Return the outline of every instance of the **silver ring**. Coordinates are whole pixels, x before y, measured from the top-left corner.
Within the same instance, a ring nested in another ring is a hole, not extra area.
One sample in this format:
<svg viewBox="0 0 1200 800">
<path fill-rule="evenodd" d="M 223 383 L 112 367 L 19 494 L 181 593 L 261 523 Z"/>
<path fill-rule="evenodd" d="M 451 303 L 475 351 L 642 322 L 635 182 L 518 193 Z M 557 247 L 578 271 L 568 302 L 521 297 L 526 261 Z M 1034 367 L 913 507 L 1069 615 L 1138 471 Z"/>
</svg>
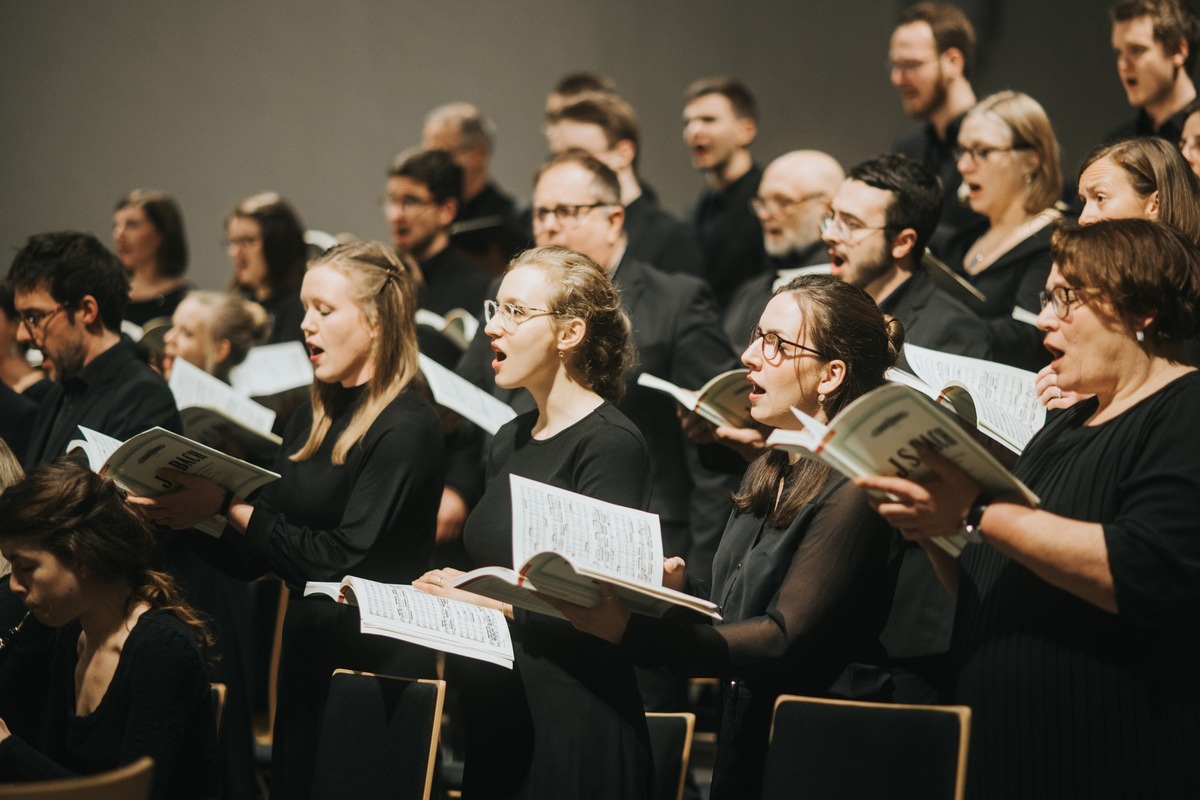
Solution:
<svg viewBox="0 0 1200 800">
<path fill-rule="evenodd" d="M 1063 397 L 1063 393 L 1061 387 L 1056 387 L 1058 393 L 1057 398 L 1060 399 Z"/>
<path fill-rule="evenodd" d="M 437 584 L 440 589 L 443 585 L 443 579 L 440 575 L 437 580 Z"/>
</svg>

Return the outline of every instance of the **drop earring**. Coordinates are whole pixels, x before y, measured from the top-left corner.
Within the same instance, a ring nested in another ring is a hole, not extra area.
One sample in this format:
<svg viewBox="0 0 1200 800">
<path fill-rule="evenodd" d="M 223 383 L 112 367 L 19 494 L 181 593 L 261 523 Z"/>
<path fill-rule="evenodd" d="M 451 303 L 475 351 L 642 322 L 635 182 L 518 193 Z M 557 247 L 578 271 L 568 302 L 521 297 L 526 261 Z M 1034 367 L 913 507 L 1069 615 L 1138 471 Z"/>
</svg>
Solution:
<svg viewBox="0 0 1200 800">
<path fill-rule="evenodd" d="M 826 398 L 826 394 L 819 394 L 817 401 L 819 406 L 823 407 Z"/>
</svg>

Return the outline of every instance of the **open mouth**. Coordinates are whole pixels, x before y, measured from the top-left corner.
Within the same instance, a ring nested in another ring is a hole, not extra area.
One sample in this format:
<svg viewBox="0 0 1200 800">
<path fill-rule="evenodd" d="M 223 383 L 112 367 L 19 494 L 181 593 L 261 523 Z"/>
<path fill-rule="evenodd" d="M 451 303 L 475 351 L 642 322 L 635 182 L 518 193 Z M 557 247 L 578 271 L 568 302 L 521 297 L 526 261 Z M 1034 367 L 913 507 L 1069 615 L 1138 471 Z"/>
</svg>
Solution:
<svg viewBox="0 0 1200 800">
<path fill-rule="evenodd" d="M 836 251 L 830 250 L 828 254 L 830 258 L 831 272 L 835 275 L 839 274 L 847 262 L 847 259 L 842 255 Z"/>
<path fill-rule="evenodd" d="M 317 361 L 324 352 L 323 348 L 317 346 L 310 342 L 305 342 L 310 355 L 310 361 L 314 363 Z"/>
<path fill-rule="evenodd" d="M 749 380 L 751 387 L 749 394 L 750 399 L 756 399 L 765 395 L 765 390 L 757 384 L 750 377 Z"/>
</svg>

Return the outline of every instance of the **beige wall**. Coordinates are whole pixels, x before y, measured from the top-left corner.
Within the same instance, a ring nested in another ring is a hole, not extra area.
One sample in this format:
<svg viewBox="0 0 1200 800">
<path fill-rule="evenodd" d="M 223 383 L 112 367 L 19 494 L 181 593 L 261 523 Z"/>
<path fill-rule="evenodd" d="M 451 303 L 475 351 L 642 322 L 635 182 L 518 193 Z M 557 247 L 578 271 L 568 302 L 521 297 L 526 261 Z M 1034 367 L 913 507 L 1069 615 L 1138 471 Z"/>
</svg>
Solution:
<svg viewBox="0 0 1200 800">
<path fill-rule="evenodd" d="M 110 208 L 119 195 L 138 185 L 175 193 L 184 208 L 192 251 L 192 280 L 205 287 L 223 285 L 228 266 L 220 241 L 222 215 L 237 199 L 263 189 L 278 189 L 295 203 L 310 226 L 382 238 L 387 234 L 376 205 L 390 156 L 417 139 L 424 111 L 441 102 L 466 99 L 482 105 L 501 129 L 495 171 L 506 189 L 524 198 L 531 173 L 544 151 L 539 122 L 544 93 L 561 73 L 582 67 L 612 74 L 643 120 L 643 172 L 671 209 L 686 208 L 701 186 L 679 142 L 680 93 L 692 78 L 722 71 L 740 76 L 757 92 L 763 110 L 756 155 L 762 163 L 797 146 L 823 148 L 849 164 L 887 149 L 895 137 L 911 129 L 883 72 L 887 37 L 899 3 L 868 0 L 801 2 L 714 0 L 612 0 L 588 3 L 545 0 L 416 3 L 374 0 L 232 2 L 199 0 L 0 0 L 0 183 L 6 201 L 0 219 L 0 247 L 7 255 L 34 231 L 67 228 L 90 230 L 108 241 Z M 968 3 L 988 48 L 976 85 L 983 93 L 1009 87 L 1026 90 L 1046 105 L 1065 145 L 1067 173 L 1101 133 L 1130 115 L 1112 67 L 1104 3 L 1056 1 Z"/>
</svg>

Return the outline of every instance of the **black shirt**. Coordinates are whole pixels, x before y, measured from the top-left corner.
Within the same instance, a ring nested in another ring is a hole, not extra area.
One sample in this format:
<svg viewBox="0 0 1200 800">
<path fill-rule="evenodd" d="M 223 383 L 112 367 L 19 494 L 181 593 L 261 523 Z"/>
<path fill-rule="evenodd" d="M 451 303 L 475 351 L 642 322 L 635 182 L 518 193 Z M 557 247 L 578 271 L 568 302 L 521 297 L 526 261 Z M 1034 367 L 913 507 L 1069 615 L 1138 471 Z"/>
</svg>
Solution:
<svg viewBox="0 0 1200 800">
<path fill-rule="evenodd" d="M 170 319 L 178 306 L 191 288 L 188 284 L 181 284 L 173 289 L 146 300 L 135 301 L 131 300 L 127 303 L 124 313 L 124 319 L 139 326 L 144 326 L 150 321 L 164 318 Z"/>
<path fill-rule="evenodd" d="M 1144 109 L 1139 108 L 1137 116 L 1133 120 L 1110 131 L 1104 138 L 1104 143 L 1110 143 L 1134 137 L 1155 136 L 1162 138 L 1173 146 L 1177 146 L 1182 138 L 1183 125 L 1189 115 L 1185 113 L 1186 105 L 1170 116 L 1160 125 L 1156 127 L 1153 121 Z"/>
<path fill-rule="evenodd" d="M 27 468 L 55 458 L 64 453 L 70 441 L 80 436 L 76 428 L 81 425 L 122 441 L 156 426 L 175 432 L 182 432 L 182 425 L 173 396 L 165 381 L 137 357 L 133 344 L 123 338 L 118 343 L 96 357 L 77 374 L 63 382 L 54 382 L 39 406 L 24 464 Z"/>
<path fill-rule="evenodd" d="M 665 272 L 672 273 L 685 273 L 703 277 L 703 254 L 695 230 L 665 211 L 651 197 L 644 193 L 625 207 L 625 219 L 624 228 L 628 241 L 626 252 L 629 257 L 648 263 Z"/>
<path fill-rule="evenodd" d="M 750 202 L 757 192 L 764 171 L 754 164 L 748 172 L 721 191 L 707 190 L 700 196 L 693 218 L 705 257 L 704 276 L 713 289 L 718 306 L 723 309 L 737 286 L 762 271 L 764 255 L 761 224 L 750 206 Z"/>
<path fill-rule="evenodd" d="M 1037 494 L 1045 511 L 1101 526 L 1118 612 L 1110 613 L 1045 580 L 987 544 L 969 545 L 962 553 L 953 653 L 957 669 L 957 700 L 971 706 L 973 711 L 968 792 L 975 798 L 1176 798 L 1200 796 L 1200 768 L 1194 750 L 1200 739 L 1200 686 L 1195 677 L 1200 657 L 1200 543 L 1195 524 L 1200 515 L 1200 431 L 1194 421 L 1200 403 L 1200 374 L 1192 371 L 1102 425 L 1084 425 L 1098 407 L 1096 398 L 1085 400 L 1055 417 L 1031 440 L 1013 472 Z"/>
<path fill-rule="evenodd" d="M 964 114 L 953 119 L 947 126 L 945 138 L 939 137 L 935 125 L 930 122 L 910 135 L 897 141 L 893 146 L 893 152 L 912 158 L 927 167 L 939 177 L 942 183 L 943 195 L 942 213 L 937 230 L 930 241 L 930 249 L 937 255 L 942 256 L 947 241 L 963 229 L 983 219 L 958 198 L 958 191 L 961 184 L 961 175 L 958 171 L 955 150 Z"/>
<path fill-rule="evenodd" d="M 300 327 L 305 313 L 300 297 L 300 286 L 279 290 L 270 297 L 262 300 L 256 300 L 273 318 L 271 333 L 267 343 L 274 344 L 292 341 L 305 342 L 305 337 Z M 248 299 L 255 300 L 253 296 L 247 295 Z"/>
<path fill-rule="evenodd" d="M 449 245 L 420 265 L 426 285 L 419 306 L 442 316 L 455 308 L 464 309 L 474 316 L 482 315 L 482 305 L 487 296 L 491 276 L 466 258 L 454 244 Z"/>
<path fill-rule="evenodd" d="M 516 253 L 531 245 L 531 241 L 527 231 L 518 224 L 514 200 L 490 182 L 474 197 L 461 203 L 454 223 L 450 229 L 452 241 L 472 263 L 492 273 L 499 272 Z"/>
<path fill-rule="evenodd" d="M 879 302 L 879 309 L 901 321 L 905 331 L 905 342 L 932 350 L 982 359 L 991 357 L 987 324 L 962 302 L 939 289 L 926 272 L 919 268 L 907 280 Z"/>
</svg>

